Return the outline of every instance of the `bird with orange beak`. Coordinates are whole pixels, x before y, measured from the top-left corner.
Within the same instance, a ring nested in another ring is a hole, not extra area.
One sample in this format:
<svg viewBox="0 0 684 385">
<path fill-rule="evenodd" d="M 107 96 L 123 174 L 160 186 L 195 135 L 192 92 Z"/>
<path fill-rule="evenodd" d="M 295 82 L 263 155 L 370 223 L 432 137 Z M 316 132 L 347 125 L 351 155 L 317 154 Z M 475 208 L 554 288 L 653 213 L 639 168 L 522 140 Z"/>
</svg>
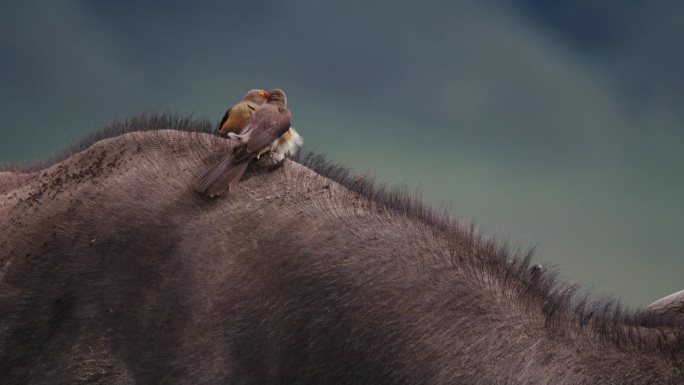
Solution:
<svg viewBox="0 0 684 385">
<path fill-rule="evenodd" d="M 229 108 L 225 113 L 219 125 L 219 134 L 226 137 L 229 133 L 239 134 L 241 132 L 248 120 L 259 107 L 265 102 L 268 97 L 268 93 L 260 89 L 253 89 L 246 93 L 241 101 Z"/>
<path fill-rule="evenodd" d="M 290 129 L 291 115 L 286 106 L 286 95 L 282 90 L 274 89 L 268 93 L 268 97 L 263 105 L 257 109 L 247 122 L 239 135 L 231 132 L 228 135 L 234 143 L 230 154 L 206 171 L 198 180 L 195 187 L 200 192 L 212 197 L 223 194 L 227 189 L 232 193 L 250 162 L 261 155 L 274 149 L 278 152 L 278 145 L 273 145 Z"/>
<path fill-rule="evenodd" d="M 219 125 L 219 134 L 227 137 L 229 133 L 240 134 L 247 121 L 258 108 L 265 102 L 270 94 L 260 89 L 254 89 L 245 94 L 241 102 L 229 108 L 224 115 Z M 269 154 L 276 163 L 282 162 L 284 158 L 295 153 L 303 144 L 303 139 L 295 129 L 291 127 L 287 132 L 280 137 L 277 141 L 273 143 Z"/>
</svg>

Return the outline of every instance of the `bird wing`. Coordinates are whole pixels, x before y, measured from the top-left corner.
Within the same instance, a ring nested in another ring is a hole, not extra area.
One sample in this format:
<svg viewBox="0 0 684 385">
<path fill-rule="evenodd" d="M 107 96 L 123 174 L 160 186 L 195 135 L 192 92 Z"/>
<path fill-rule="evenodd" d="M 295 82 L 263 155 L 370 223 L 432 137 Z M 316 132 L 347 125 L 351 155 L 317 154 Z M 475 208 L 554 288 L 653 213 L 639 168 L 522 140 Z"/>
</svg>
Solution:
<svg viewBox="0 0 684 385">
<path fill-rule="evenodd" d="M 243 128 L 239 135 L 246 138 L 246 143 L 240 147 L 236 148 L 231 155 L 231 161 L 237 163 L 253 155 L 258 153 L 266 147 L 270 145 L 287 131 L 290 127 L 291 117 L 289 110 L 270 104 L 264 104 L 258 109 Z"/>
<path fill-rule="evenodd" d="M 246 145 L 247 151 L 252 154 L 257 153 L 269 145 L 280 137 L 290 128 L 291 120 L 291 113 L 285 108 L 280 108 L 277 106 L 265 104 L 256 112 L 251 122 L 253 127 L 243 131 L 247 132 L 252 131 Z"/>
<path fill-rule="evenodd" d="M 220 131 L 223 127 L 224 123 L 228 120 L 229 116 L 230 113 L 233 108 L 234 107 L 230 107 L 225 113 L 223 117 L 218 126 L 218 130 Z"/>
</svg>

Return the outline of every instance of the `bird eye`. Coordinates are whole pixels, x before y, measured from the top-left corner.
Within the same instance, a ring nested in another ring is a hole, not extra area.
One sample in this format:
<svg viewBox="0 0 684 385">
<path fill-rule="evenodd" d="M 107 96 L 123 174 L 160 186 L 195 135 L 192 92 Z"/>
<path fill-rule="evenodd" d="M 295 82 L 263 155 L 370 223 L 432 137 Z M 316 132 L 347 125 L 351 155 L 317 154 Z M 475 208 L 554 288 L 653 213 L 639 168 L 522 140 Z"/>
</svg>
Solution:
<svg viewBox="0 0 684 385">
<path fill-rule="evenodd" d="M 265 97 L 265 93 L 263 92 L 259 92 L 259 95 L 257 95 L 261 98 L 264 98 Z"/>
</svg>

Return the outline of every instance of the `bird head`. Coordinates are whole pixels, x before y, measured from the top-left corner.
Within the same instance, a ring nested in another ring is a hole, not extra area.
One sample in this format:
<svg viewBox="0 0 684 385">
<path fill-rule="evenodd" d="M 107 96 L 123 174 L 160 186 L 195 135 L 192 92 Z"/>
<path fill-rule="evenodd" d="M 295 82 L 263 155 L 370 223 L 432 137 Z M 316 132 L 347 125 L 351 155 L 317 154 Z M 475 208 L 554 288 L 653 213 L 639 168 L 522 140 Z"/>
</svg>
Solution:
<svg viewBox="0 0 684 385">
<path fill-rule="evenodd" d="M 261 105 L 262 104 L 266 101 L 268 97 L 268 93 L 263 90 L 259 89 L 255 89 L 251 90 L 245 94 L 242 100 L 245 101 L 256 103 L 257 105 Z"/>
<path fill-rule="evenodd" d="M 275 89 L 268 92 L 268 96 L 267 103 L 274 104 L 275 104 L 281 107 L 286 107 L 286 97 L 285 93 L 281 90 L 279 89 Z"/>
</svg>

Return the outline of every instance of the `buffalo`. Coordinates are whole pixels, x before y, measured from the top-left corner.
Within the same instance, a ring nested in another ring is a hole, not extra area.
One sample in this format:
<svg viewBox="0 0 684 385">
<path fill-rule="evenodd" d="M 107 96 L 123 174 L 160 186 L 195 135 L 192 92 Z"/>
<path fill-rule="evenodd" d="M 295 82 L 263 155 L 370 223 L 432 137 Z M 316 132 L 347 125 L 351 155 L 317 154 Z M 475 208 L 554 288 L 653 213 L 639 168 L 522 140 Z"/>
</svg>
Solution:
<svg viewBox="0 0 684 385">
<path fill-rule="evenodd" d="M 382 185 L 311 153 L 297 155 L 276 168 L 269 159 L 251 165 L 235 192 L 213 200 L 194 191 L 195 178 L 228 152 L 227 140 L 211 134 L 212 122 L 157 114 L 145 114 L 113 123 L 47 163 L 0 168 L 0 384 L 580 384 L 684 384 L 684 294 L 678 293 L 637 311 L 626 309 L 614 300 L 597 298 L 557 279 L 555 270 L 534 263 L 532 254 L 501 245 L 405 192 Z"/>
</svg>

